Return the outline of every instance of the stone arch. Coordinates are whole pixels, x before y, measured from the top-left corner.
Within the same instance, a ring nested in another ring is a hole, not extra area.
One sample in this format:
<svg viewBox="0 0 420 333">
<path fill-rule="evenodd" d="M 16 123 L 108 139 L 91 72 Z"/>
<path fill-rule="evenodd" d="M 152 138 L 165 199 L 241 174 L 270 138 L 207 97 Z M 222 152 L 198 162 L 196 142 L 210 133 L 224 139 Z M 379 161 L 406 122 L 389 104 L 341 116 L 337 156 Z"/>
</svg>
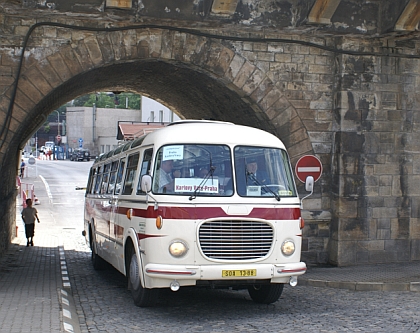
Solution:
<svg viewBox="0 0 420 333">
<path fill-rule="evenodd" d="M 18 148 L 34 133 L 51 111 L 78 95 L 103 89 L 135 91 L 159 100 L 184 117 L 207 118 L 229 121 L 260 128 L 273 133 L 284 141 L 293 160 L 313 149 L 303 123 L 277 83 L 271 79 L 269 74 L 244 56 L 235 52 L 233 47 L 220 41 L 179 32 L 154 29 L 142 31 L 132 30 L 92 33 L 58 28 L 56 32 L 68 37 L 62 42 L 43 48 L 28 49 L 19 79 L 7 134 L 0 149 L 0 163 L 2 170 L 8 177 L 7 185 L 0 190 L 0 198 L 4 205 L 5 219 L 9 223 L 14 220 L 14 181 L 16 174 Z M 6 109 L 13 95 L 12 87 L 1 99 L 0 106 Z M 5 237 L 10 238 L 10 228 Z"/>
<path fill-rule="evenodd" d="M 126 61 L 134 64 L 139 62 L 172 64 L 176 70 L 195 73 L 202 78 L 207 77 L 224 86 L 231 96 L 237 94 L 241 101 L 240 106 L 249 111 L 246 117 L 231 120 L 262 128 L 279 136 L 291 150 L 291 155 L 296 156 L 312 150 L 309 139 L 302 121 L 297 114 L 293 106 L 282 92 L 277 83 L 272 81 L 268 73 L 260 68 L 242 55 L 236 53 L 231 46 L 223 45 L 223 42 L 189 34 L 155 29 L 143 30 L 125 30 L 120 32 L 80 33 L 72 36 L 71 42 L 45 51 L 46 55 L 43 59 L 36 50 L 32 51 L 27 58 L 23 72 L 19 81 L 13 116 L 24 125 L 24 118 L 33 118 L 45 113 L 39 111 L 40 106 L 50 111 L 64 102 L 55 91 L 59 87 L 65 86 L 76 94 L 86 93 L 86 89 L 77 89 L 74 80 L 79 75 L 87 74 L 91 71 L 112 66 L 119 66 Z M 149 92 L 145 86 L 141 91 L 131 82 L 126 82 L 120 77 L 120 83 L 115 85 L 116 89 L 130 88 L 159 98 L 158 93 Z M 223 121 L 228 119 L 217 114 L 210 114 L 213 118 L 220 117 Z M 293 118 L 293 129 L 288 125 Z M 22 133 L 23 137 L 30 135 L 32 133 Z M 158 70 L 158 65 L 152 70 Z M 166 98 L 160 98 L 164 103 Z M 250 114 L 253 109 L 254 115 Z"/>
</svg>

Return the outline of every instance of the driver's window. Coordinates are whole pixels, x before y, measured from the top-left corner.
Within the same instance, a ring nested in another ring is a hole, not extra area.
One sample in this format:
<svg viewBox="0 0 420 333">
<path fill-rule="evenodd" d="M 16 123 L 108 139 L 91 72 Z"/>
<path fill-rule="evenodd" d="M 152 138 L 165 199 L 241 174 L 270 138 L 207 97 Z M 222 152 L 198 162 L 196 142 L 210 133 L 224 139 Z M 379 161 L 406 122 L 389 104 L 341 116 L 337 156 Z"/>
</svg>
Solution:
<svg viewBox="0 0 420 333">
<path fill-rule="evenodd" d="M 153 153 L 153 149 L 146 149 L 144 153 L 142 162 L 141 163 L 140 175 L 139 177 L 137 189 L 136 194 L 146 194 L 145 192 L 141 190 L 141 179 L 143 175 L 150 174 L 150 170 L 152 157 Z"/>
<path fill-rule="evenodd" d="M 256 197 L 269 196 L 279 197 L 282 196 L 295 196 L 296 192 L 293 180 L 290 176 L 291 174 L 290 165 L 287 154 L 284 150 L 277 148 L 260 147 L 240 146 L 236 146 L 234 151 L 237 191 L 240 196 Z"/>
</svg>

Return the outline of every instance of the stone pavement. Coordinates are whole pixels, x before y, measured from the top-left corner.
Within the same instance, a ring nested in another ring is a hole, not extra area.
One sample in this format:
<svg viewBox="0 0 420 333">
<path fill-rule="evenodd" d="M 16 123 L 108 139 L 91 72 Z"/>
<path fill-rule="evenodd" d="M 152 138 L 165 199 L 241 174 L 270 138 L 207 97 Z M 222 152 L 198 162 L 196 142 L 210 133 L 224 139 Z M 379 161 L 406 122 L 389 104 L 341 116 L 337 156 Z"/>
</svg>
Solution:
<svg viewBox="0 0 420 333">
<path fill-rule="evenodd" d="M 36 223 L 35 227 L 34 246 L 27 247 L 23 224 L 20 214 L 22 207 L 22 199 L 18 197 L 16 205 L 16 225 L 18 229 L 17 237 L 13 239 L 8 251 L 0 260 L 0 333 L 53 332 L 80 332 L 79 322 L 75 308 L 68 276 L 65 253 L 63 245 L 63 236 L 62 228 L 58 228 L 48 202 L 48 197 L 44 186 L 38 177 L 36 181 L 36 195 L 42 204 L 33 206 L 38 210 L 38 214 L 41 223 Z"/>
<path fill-rule="evenodd" d="M 20 217 L 21 201 L 17 200 L 17 215 L 18 237 L 14 239 L 8 251 L 0 260 L 0 333 L 43 332 L 81 332 L 68 275 L 64 243 L 62 237 L 66 237 L 63 233 L 62 228 L 57 228 L 52 211 L 49 207 L 47 193 L 39 180 L 36 194 L 42 204 L 36 206 L 41 222 L 36 224 L 34 246 L 27 247 L 22 222 Z M 403 291 L 420 292 L 420 261 L 409 263 L 383 264 L 347 267 L 309 267 L 308 272 L 299 278 L 299 285 L 318 287 L 342 288 L 358 291 Z"/>
</svg>

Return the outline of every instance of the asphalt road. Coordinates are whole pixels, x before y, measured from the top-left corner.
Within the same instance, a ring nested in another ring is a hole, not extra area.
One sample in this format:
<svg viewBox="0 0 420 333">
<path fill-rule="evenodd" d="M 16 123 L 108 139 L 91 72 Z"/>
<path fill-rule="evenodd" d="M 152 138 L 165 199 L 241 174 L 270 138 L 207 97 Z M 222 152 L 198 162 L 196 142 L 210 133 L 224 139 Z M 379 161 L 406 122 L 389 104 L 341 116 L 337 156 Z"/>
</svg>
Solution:
<svg viewBox="0 0 420 333">
<path fill-rule="evenodd" d="M 91 267 L 90 252 L 81 235 L 83 224 L 83 204 L 84 192 L 75 190 L 76 186 L 85 187 L 91 162 L 49 161 L 40 161 L 37 165 L 37 170 L 27 170 L 35 172 L 44 179 L 44 183 L 50 194 L 50 202 L 41 205 L 49 204 L 49 211 L 62 228 L 69 278 L 82 332 L 289 332 L 420 332 L 419 299 L 418 293 L 402 292 L 358 292 L 339 289 L 309 287 L 309 286 L 286 287 L 280 300 L 271 305 L 260 305 L 252 302 L 246 291 L 209 290 L 193 288 L 181 288 L 179 292 L 164 291 L 160 297 L 157 306 L 152 308 L 139 308 L 135 306 L 127 289 L 125 277 L 112 268 L 96 271 Z"/>
<path fill-rule="evenodd" d="M 53 215 L 57 226 L 72 229 L 83 230 L 83 222 L 84 190 L 76 190 L 76 187 L 82 188 L 86 186 L 88 178 L 89 170 L 93 162 L 79 162 L 67 160 L 48 161 L 42 160 L 37 162 L 34 166 L 27 163 L 27 168 L 26 172 L 29 177 L 36 175 L 42 180 L 47 191 L 49 199 L 48 205 L 49 205 L 50 214 Z"/>
</svg>

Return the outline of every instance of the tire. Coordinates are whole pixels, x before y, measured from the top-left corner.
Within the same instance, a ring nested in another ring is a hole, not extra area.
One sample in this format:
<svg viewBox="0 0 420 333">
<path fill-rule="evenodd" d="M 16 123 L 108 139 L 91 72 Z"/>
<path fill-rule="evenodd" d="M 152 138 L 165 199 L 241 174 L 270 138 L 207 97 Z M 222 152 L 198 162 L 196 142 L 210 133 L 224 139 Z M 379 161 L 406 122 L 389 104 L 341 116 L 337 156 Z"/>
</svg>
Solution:
<svg viewBox="0 0 420 333">
<path fill-rule="evenodd" d="M 141 283 L 141 279 L 139 274 L 140 268 L 135 251 L 132 249 L 129 263 L 127 272 L 128 282 L 128 287 L 131 292 L 135 305 L 139 307 L 151 307 L 155 305 L 157 301 L 158 297 L 159 291 L 158 289 L 151 289 L 143 288 Z"/>
<path fill-rule="evenodd" d="M 264 304 L 270 304 L 275 302 L 279 299 L 281 295 L 283 290 L 284 284 L 264 284 L 262 285 L 255 285 L 248 287 L 248 291 L 251 298 L 254 302 Z"/>
</svg>

